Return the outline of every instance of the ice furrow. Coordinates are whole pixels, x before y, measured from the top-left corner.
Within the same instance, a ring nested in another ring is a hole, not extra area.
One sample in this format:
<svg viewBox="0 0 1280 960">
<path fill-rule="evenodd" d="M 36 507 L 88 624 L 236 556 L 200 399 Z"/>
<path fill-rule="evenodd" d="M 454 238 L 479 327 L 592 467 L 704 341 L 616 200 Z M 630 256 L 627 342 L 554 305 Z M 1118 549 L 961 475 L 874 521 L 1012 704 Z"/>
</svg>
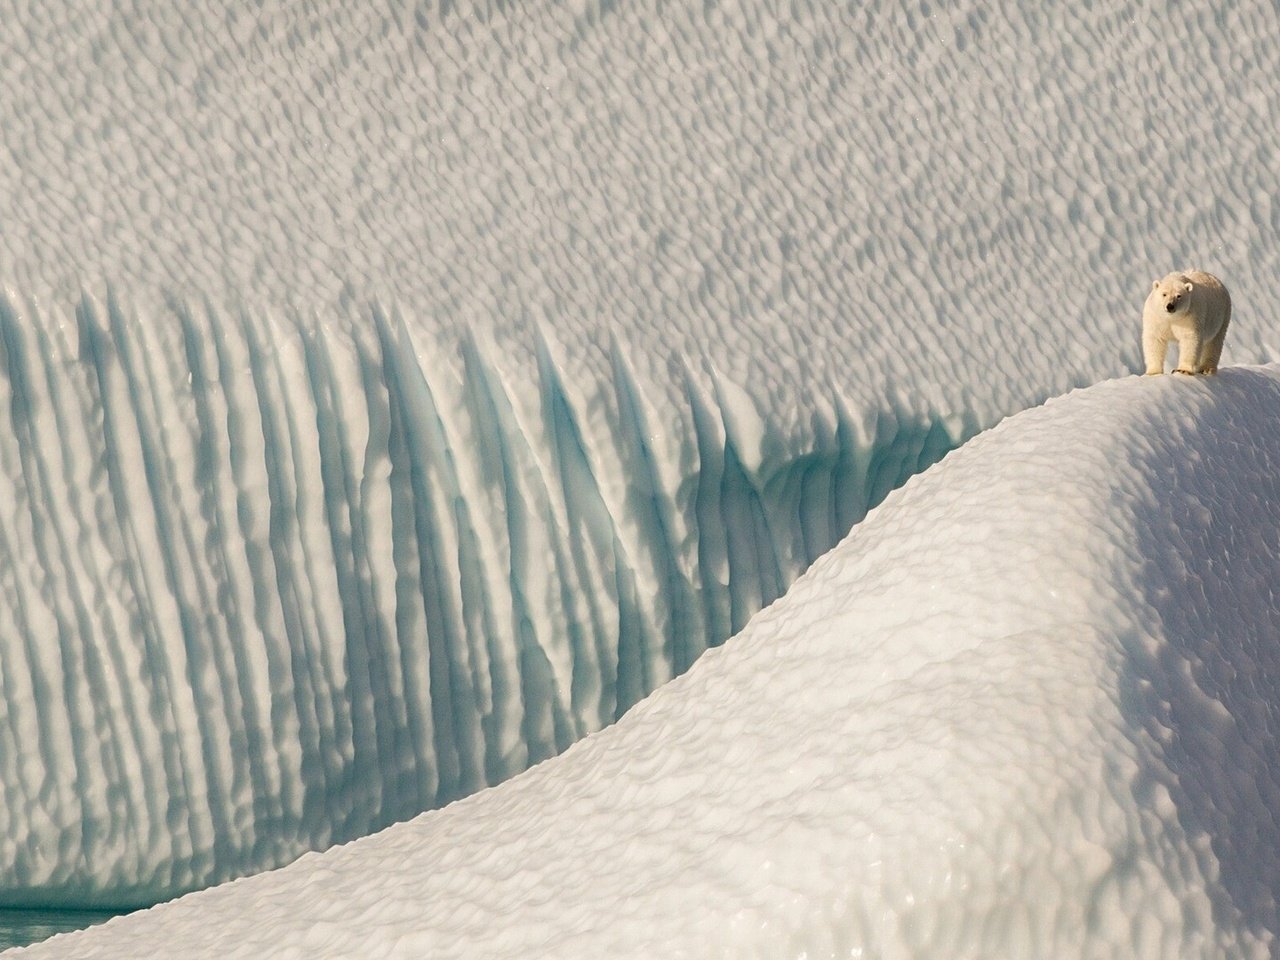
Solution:
<svg viewBox="0 0 1280 960">
<path fill-rule="evenodd" d="M 196 758 L 201 754 L 198 720 L 217 724 L 218 718 L 204 718 L 198 713 L 185 656 L 187 642 L 176 597 L 164 569 L 164 544 L 157 520 L 157 499 L 144 445 L 145 428 L 137 420 L 136 398 L 127 383 L 120 348 L 129 349 L 131 340 L 119 340 L 118 307 L 109 303 L 105 317 L 85 303 L 79 311 L 80 337 L 94 401 L 102 413 L 102 455 L 110 514 L 106 518 L 109 547 L 121 575 L 128 634 L 136 635 L 137 672 L 125 696 L 135 696 L 146 705 L 139 722 L 155 725 L 159 748 L 139 760 L 160 766 L 161 790 L 151 798 L 146 839 L 164 848 L 165 862 L 151 865 L 157 875 L 138 879 L 144 883 L 164 880 L 167 864 L 194 861 L 198 855 L 192 843 L 212 835 L 205 822 L 206 769 Z"/>
<path fill-rule="evenodd" d="M 246 611 L 250 606 L 243 562 L 233 554 L 240 542 L 234 523 L 234 482 L 229 476 L 228 404 L 225 396 L 209 387 L 221 382 L 218 349 L 202 331 L 189 310 L 181 308 L 175 312 L 182 329 L 183 354 L 191 380 L 193 427 L 191 455 L 192 484 L 199 491 L 198 512 L 203 531 L 193 531 L 192 538 L 203 542 L 203 557 L 212 578 L 212 595 L 204 596 L 203 625 L 210 632 L 214 655 L 223 686 L 228 744 L 243 744 L 244 750 L 233 750 L 228 820 L 233 827 L 220 841 L 224 845 L 252 844 L 252 798 L 267 796 L 270 773 L 265 767 L 262 744 L 264 725 L 254 696 L 252 679 L 254 675 L 246 649 L 237 639 L 248 635 Z"/>
</svg>

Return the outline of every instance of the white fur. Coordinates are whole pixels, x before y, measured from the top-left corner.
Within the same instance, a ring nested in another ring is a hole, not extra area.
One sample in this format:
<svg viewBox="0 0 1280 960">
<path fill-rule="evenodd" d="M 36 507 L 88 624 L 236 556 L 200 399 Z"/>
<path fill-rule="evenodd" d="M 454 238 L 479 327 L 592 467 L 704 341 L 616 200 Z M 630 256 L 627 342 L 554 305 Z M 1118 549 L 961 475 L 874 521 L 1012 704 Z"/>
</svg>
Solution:
<svg viewBox="0 0 1280 960">
<path fill-rule="evenodd" d="M 1216 374 L 1231 313 L 1231 299 L 1224 285 L 1213 275 L 1198 270 L 1170 273 L 1154 283 L 1143 307 L 1143 349 L 1147 375 L 1163 374 L 1165 357 L 1170 339 L 1176 340 L 1179 348 L 1178 362 L 1174 372 L 1188 374 Z M 1171 312 L 1168 308 L 1171 302 L 1175 309 Z"/>
</svg>

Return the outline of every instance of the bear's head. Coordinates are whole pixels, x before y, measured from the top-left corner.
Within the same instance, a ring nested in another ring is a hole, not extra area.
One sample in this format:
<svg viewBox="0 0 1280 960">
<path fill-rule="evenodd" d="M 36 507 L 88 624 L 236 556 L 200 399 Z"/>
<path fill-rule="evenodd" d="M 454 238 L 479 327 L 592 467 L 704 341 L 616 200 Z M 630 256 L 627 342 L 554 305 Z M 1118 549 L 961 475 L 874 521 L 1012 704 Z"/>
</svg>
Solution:
<svg viewBox="0 0 1280 960">
<path fill-rule="evenodd" d="M 1173 274 L 1161 280 L 1154 281 L 1151 296 L 1162 306 L 1164 311 L 1170 314 L 1175 314 L 1186 311 L 1190 302 L 1190 295 L 1193 289 L 1193 284 L 1184 276 Z"/>
</svg>

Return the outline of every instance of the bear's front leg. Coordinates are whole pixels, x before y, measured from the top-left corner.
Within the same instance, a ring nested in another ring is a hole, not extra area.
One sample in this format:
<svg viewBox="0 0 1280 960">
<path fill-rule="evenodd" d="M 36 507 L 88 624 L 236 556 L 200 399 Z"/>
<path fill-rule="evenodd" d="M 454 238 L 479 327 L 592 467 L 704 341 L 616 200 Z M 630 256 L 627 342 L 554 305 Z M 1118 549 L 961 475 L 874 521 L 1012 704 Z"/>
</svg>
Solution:
<svg viewBox="0 0 1280 960">
<path fill-rule="evenodd" d="M 1168 333 L 1150 329 L 1143 329 L 1143 345 L 1144 359 L 1146 366 L 1146 375 L 1157 375 L 1163 373 L 1168 344 Z"/>
<path fill-rule="evenodd" d="M 1179 351 L 1179 361 L 1173 373 L 1194 375 L 1199 371 L 1202 339 L 1198 331 L 1189 331 L 1178 337 Z"/>
</svg>

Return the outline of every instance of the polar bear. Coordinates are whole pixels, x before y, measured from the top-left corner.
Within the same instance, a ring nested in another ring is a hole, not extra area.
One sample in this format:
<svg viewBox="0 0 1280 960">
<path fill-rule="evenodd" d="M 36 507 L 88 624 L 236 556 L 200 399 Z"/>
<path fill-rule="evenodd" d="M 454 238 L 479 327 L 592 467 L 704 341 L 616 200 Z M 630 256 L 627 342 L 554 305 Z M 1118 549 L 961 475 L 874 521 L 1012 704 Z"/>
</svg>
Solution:
<svg viewBox="0 0 1280 960">
<path fill-rule="evenodd" d="M 1170 337 L 1178 342 L 1179 350 L 1178 362 L 1174 372 L 1182 374 L 1216 374 L 1231 313 L 1231 300 L 1225 286 L 1213 275 L 1197 270 L 1172 273 L 1154 282 L 1143 308 L 1143 349 L 1147 375 L 1162 374 Z"/>
</svg>

